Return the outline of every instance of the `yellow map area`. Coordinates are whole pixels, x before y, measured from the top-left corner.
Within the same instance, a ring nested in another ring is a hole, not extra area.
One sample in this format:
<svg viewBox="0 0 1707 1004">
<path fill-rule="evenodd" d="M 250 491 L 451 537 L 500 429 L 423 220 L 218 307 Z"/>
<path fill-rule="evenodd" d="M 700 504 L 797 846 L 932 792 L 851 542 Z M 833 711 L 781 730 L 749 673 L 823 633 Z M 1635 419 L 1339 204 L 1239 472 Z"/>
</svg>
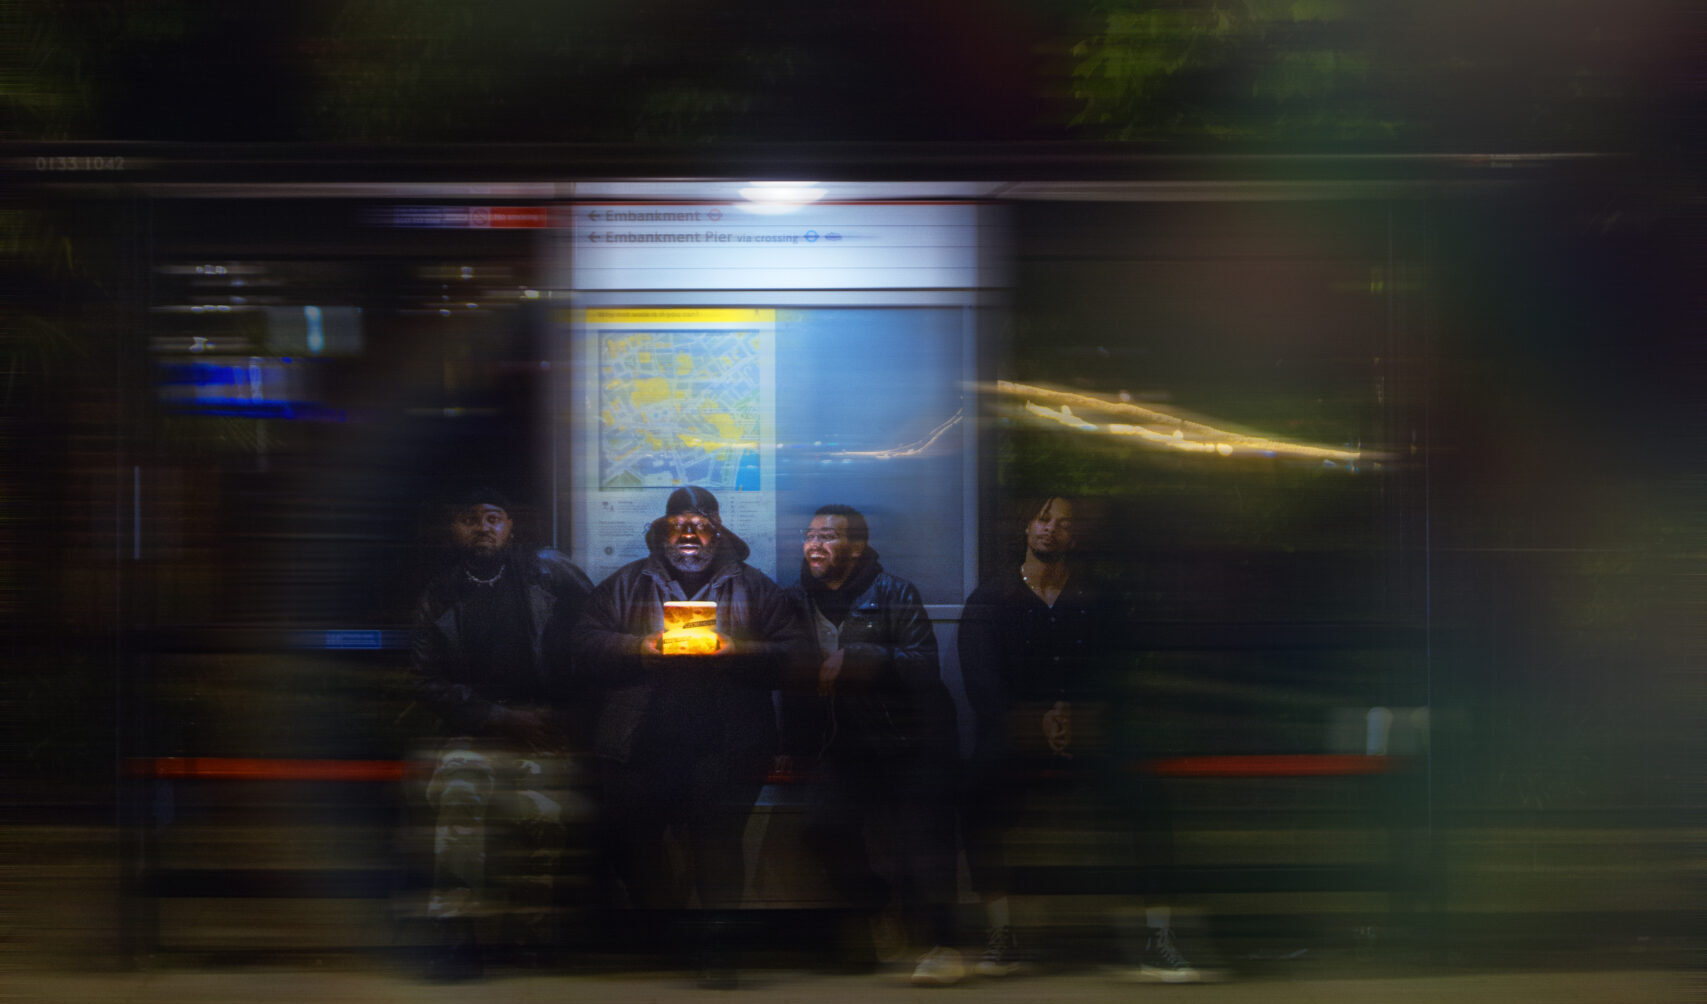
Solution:
<svg viewBox="0 0 1707 1004">
<path fill-rule="evenodd" d="M 689 483 L 754 490 L 758 484 L 762 338 L 751 330 L 716 328 L 703 330 L 655 326 L 661 322 L 767 320 L 775 312 L 711 308 L 672 310 L 588 310 L 587 319 L 607 326 L 600 333 L 600 484 L 603 489 Z"/>
</svg>

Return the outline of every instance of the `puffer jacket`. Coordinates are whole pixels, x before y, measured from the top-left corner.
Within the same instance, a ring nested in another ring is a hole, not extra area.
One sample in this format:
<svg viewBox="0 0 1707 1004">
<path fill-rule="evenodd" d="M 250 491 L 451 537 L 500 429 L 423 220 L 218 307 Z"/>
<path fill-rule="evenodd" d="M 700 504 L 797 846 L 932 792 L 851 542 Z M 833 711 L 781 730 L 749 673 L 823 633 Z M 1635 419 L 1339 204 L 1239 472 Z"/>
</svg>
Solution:
<svg viewBox="0 0 1707 1004">
<path fill-rule="evenodd" d="M 843 661 L 833 698 L 815 697 L 818 659 L 813 662 L 810 673 L 791 686 L 783 702 L 785 751 L 797 756 L 825 755 L 830 758 L 891 757 L 914 753 L 951 751 L 956 738 L 954 703 L 941 678 L 935 633 L 916 586 L 884 570 L 875 551 L 868 548 L 843 588 L 857 590 L 837 635 Z M 788 589 L 811 629 L 819 615 L 812 595 L 821 591 L 802 563 L 801 582 Z"/>
<path fill-rule="evenodd" d="M 657 749 L 636 750 L 650 715 L 672 714 L 672 724 L 683 724 L 690 734 L 672 737 L 683 750 L 774 753 L 777 733 L 771 692 L 813 654 L 812 639 L 796 605 L 773 580 L 746 564 L 747 547 L 726 539 L 702 597 L 717 601 L 717 631 L 734 642 L 732 655 L 660 657 L 643 652 L 644 639 L 663 630 L 663 602 L 688 598 L 671 574 L 656 540 L 649 556 L 621 567 L 593 590 L 571 639 L 575 671 L 582 690 L 595 693 L 598 704 L 592 751 L 599 757 L 626 763 L 639 754 L 661 756 Z M 677 721 L 683 707 L 692 710 L 685 723 Z"/>
</svg>

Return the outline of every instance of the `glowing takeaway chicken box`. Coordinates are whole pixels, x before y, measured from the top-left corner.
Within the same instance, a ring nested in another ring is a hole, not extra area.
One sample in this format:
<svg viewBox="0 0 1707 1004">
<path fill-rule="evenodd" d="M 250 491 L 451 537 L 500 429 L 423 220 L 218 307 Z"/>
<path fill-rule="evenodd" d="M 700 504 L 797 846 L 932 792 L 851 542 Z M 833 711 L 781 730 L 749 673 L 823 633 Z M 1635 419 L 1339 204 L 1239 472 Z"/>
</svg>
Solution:
<svg viewBox="0 0 1707 1004">
<path fill-rule="evenodd" d="M 659 652 L 664 655 L 708 655 L 716 652 L 722 643 L 715 631 L 717 604 L 713 601 L 666 601 L 664 605 L 665 628 L 659 641 Z"/>
</svg>

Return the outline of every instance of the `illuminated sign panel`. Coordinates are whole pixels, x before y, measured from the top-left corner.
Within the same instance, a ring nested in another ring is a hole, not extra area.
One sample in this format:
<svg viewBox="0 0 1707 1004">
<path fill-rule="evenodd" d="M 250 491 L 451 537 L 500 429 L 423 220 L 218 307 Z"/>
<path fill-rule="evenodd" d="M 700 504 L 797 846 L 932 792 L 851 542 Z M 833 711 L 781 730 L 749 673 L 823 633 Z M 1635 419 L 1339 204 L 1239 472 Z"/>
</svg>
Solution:
<svg viewBox="0 0 1707 1004">
<path fill-rule="evenodd" d="M 553 298 L 575 303 L 556 313 L 564 377 L 555 426 L 561 512 L 568 516 L 572 552 L 595 580 L 646 554 L 643 533 L 675 487 L 696 483 L 718 494 L 722 518 L 753 548 L 749 563 L 787 584 L 799 575 L 801 529 L 821 504 L 851 504 L 867 514 L 886 566 L 917 583 L 930 604 L 959 604 L 976 576 L 965 546 L 973 522 L 974 449 L 967 418 L 981 286 L 981 246 L 992 209 L 972 203 L 839 202 L 765 206 L 739 202 L 599 201 L 555 209 Z"/>
<path fill-rule="evenodd" d="M 577 290 L 782 289 L 966 289 L 978 286 L 977 207 L 965 204 L 812 204 L 786 213 L 760 212 L 734 204 L 599 204 L 578 206 L 567 212 Z"/>
</svg>

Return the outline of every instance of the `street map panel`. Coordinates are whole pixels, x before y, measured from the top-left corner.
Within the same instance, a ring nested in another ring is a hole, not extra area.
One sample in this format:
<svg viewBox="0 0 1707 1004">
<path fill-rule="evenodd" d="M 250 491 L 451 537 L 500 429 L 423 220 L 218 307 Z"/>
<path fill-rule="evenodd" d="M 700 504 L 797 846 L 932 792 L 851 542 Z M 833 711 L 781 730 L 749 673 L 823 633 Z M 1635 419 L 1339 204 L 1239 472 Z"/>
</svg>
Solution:
<svg viewBox="0 0 1707 1004">
<path fill-rule="evenodd" d="M 755 329 L 639 329 L 626 326 L 600 331 L 600 443 L 599 484 L 602 489 L 637 488 L 695 484 L 716 490 L 760 490 L 761 380 L 761 332 Z"/>
</svg>

